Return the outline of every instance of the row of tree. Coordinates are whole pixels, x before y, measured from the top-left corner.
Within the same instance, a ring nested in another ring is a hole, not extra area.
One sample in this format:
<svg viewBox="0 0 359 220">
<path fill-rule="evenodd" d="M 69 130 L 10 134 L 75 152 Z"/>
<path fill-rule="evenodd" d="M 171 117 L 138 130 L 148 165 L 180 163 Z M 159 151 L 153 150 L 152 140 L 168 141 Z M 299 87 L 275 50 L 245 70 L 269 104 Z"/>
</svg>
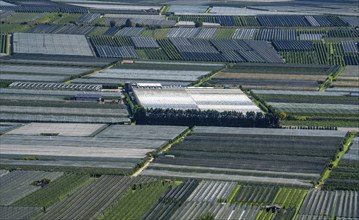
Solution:
<svg viewBox="0 0 359 220">
<path fill-rule="evenodd" d="M 220 112 L 213 110 L 207 110 L 203 111 L 194 109 L 183 110 L 177 109 L 161 109 L 157 108 L 153 109 L 147 109 L 140 107 L 142 108 L 137 108 L 134 114 L 134 119 L 137 124 L 164 125 L 201 126 L 217 126 L 240 127 L 250 127 L 273 128 L 279 127 L 280 120 L 280 116 L 276 114 L 264 114 L 260 112 L 257 113 L 253 112 L 248 112 L 244 114 L 240 112 L 230 111 Z"/>
</svg>

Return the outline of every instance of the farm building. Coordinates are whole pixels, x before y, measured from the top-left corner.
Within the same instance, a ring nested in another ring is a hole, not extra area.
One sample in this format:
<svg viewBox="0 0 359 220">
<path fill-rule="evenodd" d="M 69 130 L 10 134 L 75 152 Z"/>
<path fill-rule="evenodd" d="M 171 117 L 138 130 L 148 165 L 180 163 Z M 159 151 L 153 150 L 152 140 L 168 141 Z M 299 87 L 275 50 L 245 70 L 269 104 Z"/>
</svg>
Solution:
<svg viewBox="0 0 359 220">
<path fill-rule="evenodd" d="M 75 96 L 75 100 L 78 101 L 95 102 L 100 102 L 104 99 L 102 99 L 102 95 L 98 94 L 92 94 L 80 93 Z"/>
<path fill-rule="evenodd" d="M 239 89 L 221 89 L 209 87 L 174 87 L 156 86 L 158 87 L 140 86 L 138 85 L 133 88 L 134 94 L 136 101 L 146 108 L 157 108 L 166 109 L 170 108 L 177 109 L 192 109 L 205 110 L 228 111 L 247 112 L 251 111 L 258 112 L 262 111 Z"/>
</svg>

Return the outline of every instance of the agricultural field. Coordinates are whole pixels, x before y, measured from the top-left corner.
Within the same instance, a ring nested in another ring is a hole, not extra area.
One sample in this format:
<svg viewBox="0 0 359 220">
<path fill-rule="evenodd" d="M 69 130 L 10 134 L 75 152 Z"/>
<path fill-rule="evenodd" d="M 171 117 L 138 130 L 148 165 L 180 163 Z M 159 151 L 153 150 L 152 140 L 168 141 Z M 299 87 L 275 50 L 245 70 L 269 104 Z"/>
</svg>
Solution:
<svg viewBox="0 0 359 220">
<path fill-rule="evenodd" d="M 358 191 L 319 191 L 311 190 L 306 197 L 302 205 L 296 218 L 296 220 L 307 219 L 316 219 L 322 216 L 329 217 L 330 219 L 334 218 L 345 219 L 355 219 L 359 217 L 358 206 Z"/>
<path fill-rule="evenodd" d="M 88 76 L 81 79 L 82 80 L 88 80 L 92 79 L 95 82 L 97 79 L 99 84 L 106 82 L 102 80 L 108 80 L 112 83 L 116 82 L 118 84 L 125 84 L 126 82 L 147 83 L 161 83 L 164 85 L 188 85 L 210 74 L 220 68 L 224 65 L 207 65 L 194 65 L 190 63 L 169 63 L 165 62 L 147 63 L 136 63 L 130 64 L 126 64 L 116 65 L 109 69 L 104 70 Z M 79 82 L 76 79 L 75 82 Z"/>
<path fill-rule="evenodd" d="M 41 19 L 42 17 L 46 15 L 46 13 L 13 13 L 13 14 L 5 18 L 3 21 L 7 23 L 18 23 L 29 22 L 33 22 L 37 20 L 37 19 Z"/>
<path fill-rule="evenodd" d="M 104 211 L 104 213 L 97 218 L 100 219 L 135 219 L 141 219 L 160 198 L 161 200 L 161 196 L 169 190 L 172 185 L 161 181 L 154 181 L 137 185 L 127 190 L 111 207 Z"/>
<path fill-rule="evenodd" d="M 64 175 L 38 190 L 16 201 L 13 205 L 21 207 L 21 206 L 28 207 L 48 207 L 61 200 L 66 197 L 73 192 L 74 192 L 82 186 L 92 181 L 89 175 L 85 174 L 75 174 L 65 173 Z"/>
<path fill-rule="evenodd" d="M 93 56 L 93 52 L 90 47 L 89 43 L 85 37 L 81 35 L 74 35 L 52 34 L 23 33 L 13 33 L 13 53 L 26 54 L 41 54 L 56 55 L 89 56 Z"/>
<path fill-rule="evenodd" d="M 251 1 L 176 1 L 164 3 L 158 0 L 118 1 L 92 1 L 44 0 L 40 1 L 0 0 L 0 220 L 7 220 L 66 220 L 108 219 L 143 220 L 306 220 L 314 219 L 337 220 L 359 219 L 359 116 L 359 20 L 354 0 L 306 1 L 261 0 Z"/>
<path fill-rule="evenodd" d="M 309 121 L 313 123 L 314 126 L 316 122 L 331 120 L 332 122 L 331 126 L 336 127 L 358 127 L 358 120 L 359 106 L 358 97 L 352 96 L 347 92 L 338 93 L 332 92 L 327 92 L 323 93 L 317 92 L 306 93 L 294 91 L 291 94 L 290 91 L 281 91 L 277 92 L 274 90 L 253 90 L 252 93 L 268 107 L 272 108 L 279 113 L 281 112 L 285 113 L 287 122 L 286 125 L 290 125 L 291 121 Z"/>
<path fill-rule="evenodd" d="M 198 183 L 194 182 L 186 182 L 181 185 L 174 188 L 177 192 L 173 192 L 173 197 L 183 191 L 183 197 L 175 197 L 175 201 L 166 195 L 162 197 L 162 203 L 158 203 L 150 214 L 143 219 L 147 219 L 191 219 L 195 219 L 205 214 L 209 213 L 217 219 L 239 219 L 242 217 L 250 219 L 261 218 L 274 219 L 284 217 L 287 219 L 293 218 L 306 194 L 306 190 L 298 188 L 282 188 L 275 186 L 253 186 L 249 189 L 247 185 L 239 185 L 235 182 L 211 181 L 207 181 L 203 180 Z M 265 206 L 275 204 L 281 207 L 281 211 L 266 211 Z M 248 200 L 237 203 L 233 198 L 246 198 L 262 202 L 254 203 Z M 265 189 L 274 189 L 273 194 L 263 194 Z M 259 191 L 255 195 L 251 194 L 251 188 Z M 175 203 L 180 203 L 179 207 L 174 207 Z M 164 213 L 165 207 L 165 201 L 168 208 Z M 183 189 L 187 184 L 187 192 Z M 154 214 L 155 210 L 160 213 Z M 174 213 L 173 208 L 176 210 Z M 232 202 L 228 201 L 232 199 Z"/>
<path fill-rule="evenodd" d="M 22 65 L 10 65 L 2 64 L 1 68 L 2 74 L 1 81 L 11 82 L 20 81 L 43 82 L 51 82 L 55 83 L 59 82 L 63 82 L 80 76 L 93 71 L 95 69 L 89 68 L 81 68 L 59 67 L 54 67 L 38 65 L 38 66 L 32 65 L 34 66 Z"/>
<path fill-rule="evenodd" d="M 112 203 L 117 200 L 120 196 L 124 195 L 131 186 L 139 184 L 144 184 L 147 182 L 151 182 L 156 180 L 155 178 L 147 177 L 129 177 L 105 175 L 92 181 L 91 183 L 84 186 L 68 197 L 60 202 L 46 209 L 46 213 L 41 213 L 36 219 L 85 219 L 95 218 Z M 68 210 L 65 212 L 60 210 L 66 209 Z M 66 208 L 71 206 L 71 209 Z"/>
<path fill-rule="evenodd" d="M 122 92 L 101 92 L 97 90 L 103 86 L 99 85 L 95 85 L 91 86 L 87 85 L 71 84 L 56 84 L 16 82 L 10 85 L 13 88 L 5 88 L 1 89 L 2 95 L 0 100 L 1 112 L 0 112 L 2 120 L 16 122 L 54 122 L 77 123 L 129 123 L 127 107 L 123 104 L 121 104 Z M 98 99 L 94 101 L 79 101 L 76 97 L 85 95 L 89 93 L 98 96 L 105 100 L 111 100 L 111 103 L 101 104 Z M 40 74 L 39 78 L 44 78 Z"/>
<path fill-rule="evenodd" d="M 359 91 L 358 86 L 359 88 L 359 69 L 358 71 L 359 66 L 354 66 L 348 65 L 350 66 L 346 66 L 344 70 L 340 74 L 333 82 L 330 87 L 326 90 L 328 91 L 340 91 L 355 92 Z"/>
<path fill-rule="evenodd" d="M 245 89 L 267 89 L 290 90 L 318 90 L 320 85 L 324 82 L 329 75 L 337 72 L 339 68 L 335 66 L 315 65 L 299 65 L 277 64 L 237 64 L 228 68 L 213 76 L 207 83 L 211 85 L 218 86 L 228 85 L 232 87 L 242 86 Z"/>
<path fill-rule="evenodd" d="M 0 191 L 0 204 L 3 206 L 9 205 L 26 196 L 36 191 L 41 189 L 41 186 L 37 186 L 36 184 L 31 184 L 35 181 L 38 181 L 46 178 L 52 181 L 56 180 L 56 179 L 61 177 L 64 174 L 61 172 L 54 172 L 32 171 L 12 171 L 7 174 L 0 177 L 1 188 Z"/>
<path fill-rule="evenodd" d="M 66 25 L 52 25 L 44 24 L 40 24 L 35 27 L 27 31 L 27 33 L 37 33 L 56 34 L 67 34 L 82 35 L 86 35 L 92 31 L 96 27 L 92 26 L 86 26 Z"/>
<path fill-rule="evenodd" d="M 179 109 L 215 110 L 220 112 L 227 111 L 235 111 L 244 113 L 249 111 L 258 112 L 262 111 L 239 89 L 235 89 L 231 90 L 211 88 L 180 88 L 182 87 L 175 88 L 167 87 L 169 88 L 156 89 L 134 88 L 134 94 L 138 103 L 140 103 L 144 108 Z"/>
<path fill-rule="evenodd" d="M 58 123 L 30 123 L 10 131 L 6 134 L 19 135 L 28 135 L 35 136 L 45 134 L 55 134 L 59 136 L 82 136 L 80 137 L 92 136 L 102 130 L 106 128 L 107 126 L 103 124 L 80 124 L 62 123 L 64 124 Z"/>
<path fill-rule="evenodd" d="M 179 208 L 188 197 L 195 189 L 198 184 L 198 182 L 194 180 L 190 180 L 192 181 L 186 181 L 179 185 L 173 187 L 169 190 L 163 195 L 162 195 L 160 200 L 145 214 L 143 218 L 144 220 L 159 219 L 168 219 L 172 216 L 174 216 L 175 211 Z"/>
<path fill-rule="evenodd" d="M 333 168 L 328 178 L 325 182 L 323 188 L 329 190 L 352 190 L 359 191 L 359 154 L 358 155 L 359 149 L 359 138 L 357 137 L 353 139 L 348 151 L 344 154 L 339 162 L 338 166 Z"/>
<path fill-rule="evenodd" d="M 319 178 L 329 162 L 334 156 L 339 149 L 338 147 L 342 142 L 346 132 L 334 131 L 328 131 L 280 130 L 272 129 L 200 127 L 195 127 L 191 135 L 186 138 L 169 149 L 164 155 L 157 158 L 142 174 L 148 175 L 161 176 L 186 177 L 205 179 L 212 179 L 232 181 L 238 181 L 246 183 L 276 183 L 303 186 L 311 186 L 314 181 Z M 251 141 L 255 135 L 256 141 Z"/>
<path fill-rule="evenodd" d="M 109 126 L 93 124 L 48 124 L 46 128 L 41 124 L 32 123 L 13 130 L 1 136 L 1 165 L 8 167 L 23 167 L 35 169 L 53 169 L 90 172 L 103 172 L 128 174 L 132 172 L 151 152 L 155 152 L 165 146 L 170 141 L 178 136 L 187 129 L 186 127 L 166 126 L 145 126 L 113 125 Z M 73 134 L 69 132 L 76 129 L 83 129 Z"/>
</svg>

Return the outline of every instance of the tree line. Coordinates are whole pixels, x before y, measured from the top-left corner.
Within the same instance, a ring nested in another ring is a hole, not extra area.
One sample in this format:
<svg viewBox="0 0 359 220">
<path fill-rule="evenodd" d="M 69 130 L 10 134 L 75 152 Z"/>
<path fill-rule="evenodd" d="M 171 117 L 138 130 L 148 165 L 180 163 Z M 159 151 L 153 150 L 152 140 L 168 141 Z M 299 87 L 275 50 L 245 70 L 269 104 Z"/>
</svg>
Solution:
<svg viewBox="0 0 359 220">
<path fill-rule="evenodd" d="M 271 113 L 269 114 L 264 114 L 261 112 L 248 112 L 244 114 L 240 112 L 232 111 L 228 111 L 220 112 L 213 110 L 204 110 L 190 109 L 186 110 L 176 109 L 166 109 L 154 108 L 146 109 L 142 107 L 137 108 L 134 114 L 134 119 L 137 124 L 162 125 L 196 126 L 217 126 L 240 127 L 251 127 L 270 128 L 274 128 L 279 127 L 280 119 L 280 115 Z"/>
</svg>

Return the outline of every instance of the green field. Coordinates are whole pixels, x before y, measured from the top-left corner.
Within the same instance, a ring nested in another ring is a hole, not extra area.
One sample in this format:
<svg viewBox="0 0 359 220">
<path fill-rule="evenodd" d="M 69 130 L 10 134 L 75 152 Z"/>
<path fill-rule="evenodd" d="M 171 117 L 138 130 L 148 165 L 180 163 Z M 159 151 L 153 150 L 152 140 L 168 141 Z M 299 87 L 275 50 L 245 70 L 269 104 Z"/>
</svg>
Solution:
<svg viewBox="0 0 359 220">
<path fill-rule="evenodd" d="M 110 220 L 108 219 L 118 220 L 122 219 L 124 220 L 129 219 L 134 220 L 141 219 L 159 199 L 169 188 L 170 185 L 164 184 L 159 181 L 155 181 L 157 182 L 153 182 L 138 184 L 130 189 L 115 203 L 107 210 L 103 214 L 98 217 L 99 220 Z"/>
<path fill-rule="evenodd" d="M 31 28 L 31 26 L 27 24 L 11 24 L 3 23 L 5 24 L 0 24 L 0 33 L 8 33 L 21 32 L 25 32 Z"/>
<path fill-rule="evenodd" d="M 143 31 L 141 34 L 142 37 L 152 37 L 156 39 L 162 39 L 167 38 L 167 35 L 171 29 L 169 28 L 162 28 L 164 29 L 147 30 Z"/>
<path fill-rule="evenodd" d="M 70 194 L 91 181 L 90 176 L 86 174 L 66 174 L 55 181 L 50 183 L 39 190 L 21 199 L 14 203 L 14 205 L 19 206 L 45 207 L 49 207 L 56 202 L 62 200 Z"/>
<path fill-rule="evenodd" d="M 236 29 L 227 29 L 219 28 L 215 33 L 212 38 L 215 39 L 232 39 L 233 34 L 235 33 Z"/>
</svg>

